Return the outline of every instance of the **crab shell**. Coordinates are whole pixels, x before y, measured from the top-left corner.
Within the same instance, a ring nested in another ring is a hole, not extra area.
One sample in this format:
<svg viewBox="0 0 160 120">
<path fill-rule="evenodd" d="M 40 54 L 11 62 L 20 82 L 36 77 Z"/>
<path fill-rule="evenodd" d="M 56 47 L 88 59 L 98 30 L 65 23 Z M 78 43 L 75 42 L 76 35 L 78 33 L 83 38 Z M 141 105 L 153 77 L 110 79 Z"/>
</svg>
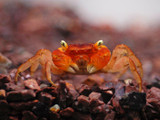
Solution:
<svg viewBox="0 0 160 120">
<path fill-rule="evenodd" d="M 54 50 L 52 54 L 53 58 L 53 62 L 55 65 L 55 66 L 64 71 L 67 72 L 75 74 L 90 74 L 101 70 L 105 66 L 107 65 L 110 59 L 111 55 L 111 53 L 109 49 L 104 45 L 102 40 L 98 40 L 95 44 L 74 44 L 66 45 L 68 44 L 64 41 L 61 41 L 61 47 L 56 50 Z"/>
</svg>

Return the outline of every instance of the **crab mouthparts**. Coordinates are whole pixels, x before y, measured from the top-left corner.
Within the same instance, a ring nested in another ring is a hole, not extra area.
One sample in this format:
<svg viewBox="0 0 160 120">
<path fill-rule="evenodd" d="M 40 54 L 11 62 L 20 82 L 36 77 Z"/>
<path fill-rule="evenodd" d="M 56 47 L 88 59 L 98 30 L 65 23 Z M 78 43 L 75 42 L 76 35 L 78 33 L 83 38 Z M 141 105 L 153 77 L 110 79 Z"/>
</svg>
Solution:
<svg viewBox="0 0 160 120">
<path fill-rule="evenodd" d="M 97 70 L 95 66 L 91 64 L 89 64 L 90 62 L 90 60 L 88 56 L 84 55 L 79 55 L 75 56 L 73 60 L 75 62 L 69 66 L 67 70 L 67 72 L 75 74 L 90 74 L 96 72 Z"/>
<path fill-rule="evenodd" d="M 78 59 L 75 64 L 70 65 L 70 66 L 67 71 L 74 74 L 87 74 L 96 72 L 98 70 L 92 65 L 88 65 L 88 61 L 87 61 L 83 59 Z"/>
</svg>

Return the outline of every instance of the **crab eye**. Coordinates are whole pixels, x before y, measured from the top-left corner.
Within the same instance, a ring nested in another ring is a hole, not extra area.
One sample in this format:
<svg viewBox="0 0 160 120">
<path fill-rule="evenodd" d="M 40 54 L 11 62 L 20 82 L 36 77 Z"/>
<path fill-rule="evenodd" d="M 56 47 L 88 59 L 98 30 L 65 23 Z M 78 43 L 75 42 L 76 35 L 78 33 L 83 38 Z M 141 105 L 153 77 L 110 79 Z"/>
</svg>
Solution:
<svg viewBox="0 0 160 120">
<path fill-rule="evenodd" d="M 62 47 L 66 47 L 65 48 L 68 46 L 66 42 L 64 40 L 60 40 L 62 41 L 60 42 Z"/>
<path fill-rule="evenodd" d="M 103 44 L 103 40 L 100 40 L 96 42 L 97 44 L 97 46 L 99 46 Z"/>
</svg>

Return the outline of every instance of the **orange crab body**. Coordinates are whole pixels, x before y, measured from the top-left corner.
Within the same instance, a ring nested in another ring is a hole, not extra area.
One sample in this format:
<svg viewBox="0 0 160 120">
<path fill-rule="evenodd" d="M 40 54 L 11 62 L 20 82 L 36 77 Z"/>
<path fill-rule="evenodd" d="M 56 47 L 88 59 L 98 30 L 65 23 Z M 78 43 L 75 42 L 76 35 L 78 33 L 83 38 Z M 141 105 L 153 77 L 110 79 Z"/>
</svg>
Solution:
<svg viewBox="0 0 160 120">
<path fill-rule="evenodd" d="M 118 72 L 120 76 L 125 73 L 129 67 L 131 71 L 137 81 L 139 85 L 139 91 L 142 91 L 142 81 L 143 71 L 141 62 L 139 60 L 134 54 L 129 47 L 123 44 L 119 45 L 116 46 L 116 47 L 111 54 L 110 50 L 104 45 L 102 40 L 100 40 L 93 44 L 73 44 L 69 45 L 64 41 L 62 39 L 61 43 L 61 47 L 55 50 L 51 53 L 50 51 L 46 49 L 42 49 L 37 52 L 35 56 L 34 56 L 28 60 L 18 68 L 16 73 L 15 80 L 17 81 L 19 73 L 24 71 L 30 67 L 31 75 L 35 72 L 39 65 L 41 65 L 43 74 L 52 85 L 56 85 L 52 82 L 51 77 L 51 73 L 56 74 L 63 74 L 67 72 L 67 73 L 76 74 L 92 74 L 96 72 L 111 72 L 113 73 Z"/>
<path fill-rule="evenodd" d="M 67 49 L 67 50 L 58 49 L 54 51 L 53 51 L 52 55 L 53 57 L 53 61 L 56 66 L 60 69 L 65 71 L 68 69 L 70 69 L 69 73 L 70 72 L 76 74 L 88 74 L 92 73 L 93 70 L 97 70 L 95 72 L 102 69 L 108 63 L 110 59 L 111 54 L 108 48 L 104 46 L 101 46 L 101 48 L 97 48 L 94 44 L 80 44 L 78 45 L 69 45 Z"/>
</svg>

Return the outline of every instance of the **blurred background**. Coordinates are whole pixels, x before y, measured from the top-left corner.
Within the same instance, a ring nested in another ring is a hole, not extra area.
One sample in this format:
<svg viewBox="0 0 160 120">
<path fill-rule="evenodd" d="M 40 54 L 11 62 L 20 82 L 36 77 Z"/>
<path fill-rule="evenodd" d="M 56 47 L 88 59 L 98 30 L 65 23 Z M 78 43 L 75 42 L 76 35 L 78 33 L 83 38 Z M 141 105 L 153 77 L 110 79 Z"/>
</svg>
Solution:
<svg viewBox="0 0 160 120">
<path fill-rule="evenodd" d="M 80 1 L 72 0 L 14 0 L 14 2 L 10 0 L 0 0 L 0 52 L 9 58 L 13 63 L 13 67 L 16 67 L 25 61 L 30 57 L 36 53 L 36 51 L 42 48 L 46 48 L 52 51 L 60 46 L 60 40 L 65 40 L 68 44 L 79 43 L 91 43 L 95 42 L 100 39 L 104 40 L 104 44 L 112 51 L 117 44 L 125 44 L 129 46 L 143 63 L 144 71 L 146 76 L 153 76 L 157 75 L 160 70 L 160 6 L 159 8 L 160 2 L 159 0 L 140 0 L 142 1 L 134 0 L 124 0 L 118 1 L 112 0 L 86 0 L 78 0 Z"/>
</svg>

